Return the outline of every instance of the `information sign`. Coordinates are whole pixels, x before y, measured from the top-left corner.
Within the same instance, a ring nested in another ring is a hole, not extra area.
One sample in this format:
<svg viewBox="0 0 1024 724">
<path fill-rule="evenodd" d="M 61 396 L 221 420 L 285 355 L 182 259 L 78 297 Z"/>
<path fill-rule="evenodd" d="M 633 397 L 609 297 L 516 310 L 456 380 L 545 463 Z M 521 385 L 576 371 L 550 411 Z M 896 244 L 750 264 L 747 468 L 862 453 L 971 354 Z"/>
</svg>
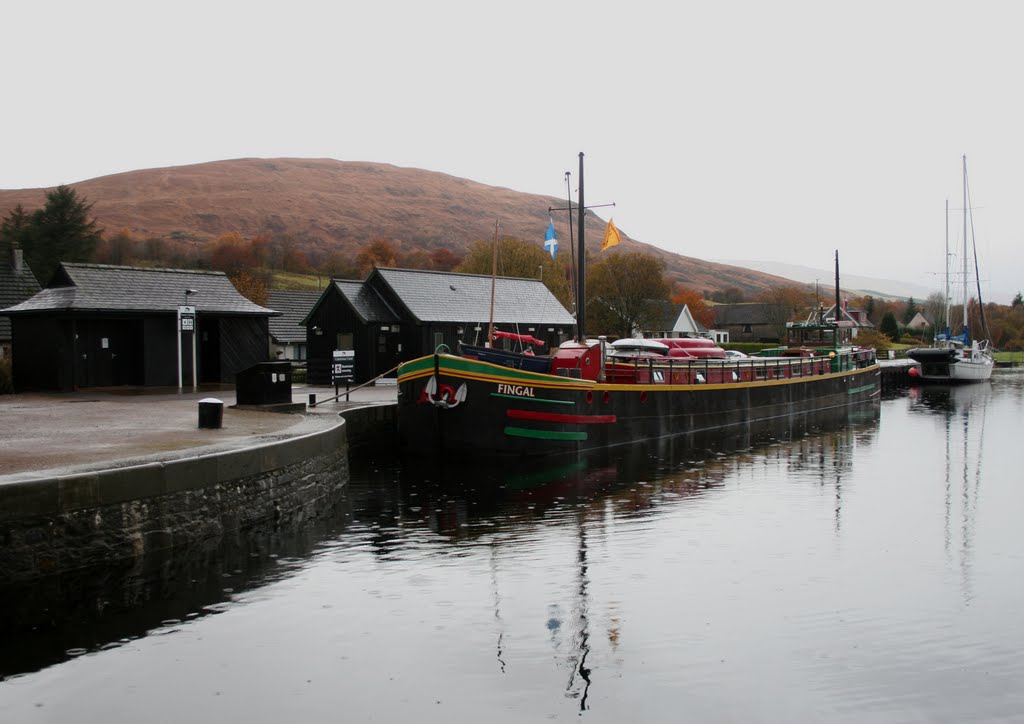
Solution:
<svg viewBox="0 0 1024 724">
<path fill-rule="evenodd" d="M 341 382 L 350 383 L 354 381 L 354 372 L 355 350 L 335 350 L 333 353 L 333 364 L 332 375 L 333 381 L 336 385 Z"/>
</svg>

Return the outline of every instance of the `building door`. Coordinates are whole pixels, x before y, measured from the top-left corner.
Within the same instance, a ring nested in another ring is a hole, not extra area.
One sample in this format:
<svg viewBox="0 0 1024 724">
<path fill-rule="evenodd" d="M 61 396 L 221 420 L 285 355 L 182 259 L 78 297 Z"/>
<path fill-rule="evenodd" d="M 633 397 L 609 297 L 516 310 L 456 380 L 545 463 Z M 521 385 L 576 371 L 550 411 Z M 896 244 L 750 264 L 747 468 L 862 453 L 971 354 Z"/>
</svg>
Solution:
<svg viewBox="0 0 1024 724">
<path fill-rule="evenodd" d="M 387 372 L 387 377 L 392 378 L 397 377 L 397 372 L 391 368 L 396 367 L 400 360 L 400 349 L 401 345 L 400 330 L 399 325 L 392 325 L 386 331 L 382 329 L 377 330 L 376 369 L 374 376 Z"/>
<path fill-rule="evenodd" d="M 198 327 L 198 356 L 199 378 L 200 382 L 221 382 L 221 349 L 220 326 L 218 318 L 200 317 Z"/>
<path fill-rule="evenodd" d="M 76 365 L 76 382 L 79 387 L 100 387 L 142 384 L 141 354 L 142 336 L 142 321 L 122 320 L 82 320 L 76 324 L 78 359 Z"/>
</svg>

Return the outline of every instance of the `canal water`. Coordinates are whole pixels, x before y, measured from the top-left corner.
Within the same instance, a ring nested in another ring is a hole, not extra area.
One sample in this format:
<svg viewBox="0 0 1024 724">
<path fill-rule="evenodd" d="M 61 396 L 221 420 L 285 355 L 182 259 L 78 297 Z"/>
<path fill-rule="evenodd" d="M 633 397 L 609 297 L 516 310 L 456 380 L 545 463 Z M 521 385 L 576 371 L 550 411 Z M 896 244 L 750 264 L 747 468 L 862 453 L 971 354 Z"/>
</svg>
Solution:
<svg viewBox="0 0 1024 724">
<path fill-rule="evenodd" d="M 264 529 L 170 561 L 156 579 L 128 571 L 105 582 L 100 595 L 81 582 L 42 587 L 19 605 L 9 605 L 0 656 L 0 722 L 544 721 L 643 722 L 995 722 L 1024 720 L 1024 539 L 1019 522 L 1024 506 L 1021 465 L 1024 375 L 1004 372 L 987 384 L 956 388 L 911 388 L 882 400 L 877 413 L 834 430 L 815 430 L 733 451 L 636 450 L 568 464 L 555 460 L 533 467 L 404 464 L 383 454 L 357 469 L 354 483 L 316 522 L 293 529 Z"/>
</svg>

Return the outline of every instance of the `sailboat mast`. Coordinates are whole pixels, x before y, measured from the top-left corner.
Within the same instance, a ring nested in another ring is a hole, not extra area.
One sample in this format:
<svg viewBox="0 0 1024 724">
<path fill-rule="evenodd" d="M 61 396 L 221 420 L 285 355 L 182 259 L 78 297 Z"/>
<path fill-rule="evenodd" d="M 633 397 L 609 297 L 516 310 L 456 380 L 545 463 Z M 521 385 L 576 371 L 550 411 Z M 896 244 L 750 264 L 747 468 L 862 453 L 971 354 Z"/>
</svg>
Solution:
<svg viewBox="0 0 1024 724">
<path fill-rule="evenodd" d="M 949 280 L 949 215 L 948 217 L 949 204 L 948 197 L 945 202 L 945 263 L 944 267 L 945 281 L 944 291 L 945 295 L 945 333 L 948 340 L 950 333 L 950 317 L 951 307 Z"/>
<path fill-rule="evenodd" d="M 967 276 L 968 272 L 967 259 L 968 202 L 967 193 L 967 181 L 966 154 L 963 157 L 963 265 L 963 330 L 968 332 L 968 283 Z M 966 345 L 967 339 L 964 340 Z"/>
<path fill-rule="evenodd" d="M 585 219 L 584 188 L 584 155 L 581 151 L 579 155 L 578 204 L 578 245 L 576 300 L 577 341 L 586 344 L 585 321 L 585 280 L 586 276 L 585 265 Z"/>
</svg>

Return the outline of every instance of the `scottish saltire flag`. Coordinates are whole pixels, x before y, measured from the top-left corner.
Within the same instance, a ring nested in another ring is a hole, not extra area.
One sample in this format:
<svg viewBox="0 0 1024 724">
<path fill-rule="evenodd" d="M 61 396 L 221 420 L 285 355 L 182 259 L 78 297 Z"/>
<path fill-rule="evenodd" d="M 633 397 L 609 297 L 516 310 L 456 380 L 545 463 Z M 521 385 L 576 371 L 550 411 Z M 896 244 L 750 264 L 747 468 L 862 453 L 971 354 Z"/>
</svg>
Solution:
<svg viewBox="0 0 1024 724">
<path fill-rule="evenodd" d="M 553 259 L 555 259 L 559 246 L 556 237 L 555 229 L 553 223 L 553 219 L 549 219 L 549 225 L 545 234 L 544 248 L 548 251 Z"/>
</svg>

